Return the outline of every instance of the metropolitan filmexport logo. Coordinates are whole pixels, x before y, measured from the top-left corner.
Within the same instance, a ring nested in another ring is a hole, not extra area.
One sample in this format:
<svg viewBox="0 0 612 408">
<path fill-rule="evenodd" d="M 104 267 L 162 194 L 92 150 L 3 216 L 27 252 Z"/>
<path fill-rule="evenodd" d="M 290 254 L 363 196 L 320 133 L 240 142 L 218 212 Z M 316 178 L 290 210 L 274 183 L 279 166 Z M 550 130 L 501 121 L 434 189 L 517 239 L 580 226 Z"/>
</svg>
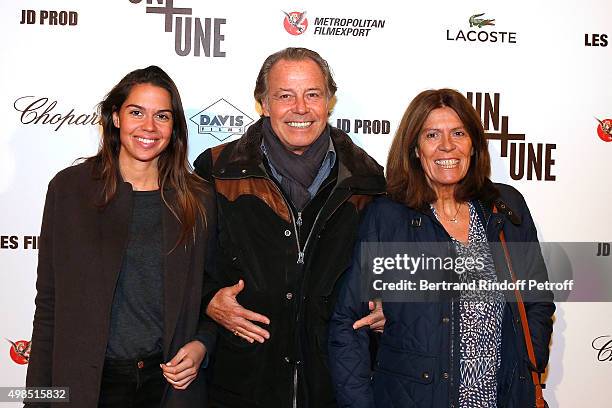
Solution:
<svg viewBox="0 0 612 408">
<path fill-rule="evenodd" d="M 308 21 L 306 17 L 306 11 L 301 12 L 293 11 L 288 13 L 284 11 L 285 17 L 283 22 L 285 30 L 290 34 L 295 36 L 303 34 L 306 30 L 308 26 Z"/>
<path fill-rule="evenodd" d="M 612 142 L 612 119 L 606 119 L 602 120 L 595 118 L 598 122 L 597 131 L 599 138 L 605 142 Z"/>
</svg>

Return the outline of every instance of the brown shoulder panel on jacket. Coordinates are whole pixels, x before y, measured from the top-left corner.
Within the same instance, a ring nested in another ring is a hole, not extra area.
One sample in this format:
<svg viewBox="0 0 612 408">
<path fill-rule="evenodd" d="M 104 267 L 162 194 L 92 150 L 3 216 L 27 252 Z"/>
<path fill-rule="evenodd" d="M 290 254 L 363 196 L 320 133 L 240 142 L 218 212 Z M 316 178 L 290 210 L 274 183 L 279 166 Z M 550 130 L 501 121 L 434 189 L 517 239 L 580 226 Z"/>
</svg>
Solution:
<svg viewBox="0 0 612 408">
<path fill-rule="evenodd" d="M 272 186 L 272 181 L 261 178 L 246 178 L 244 179 L 230 179 L 226 180 L 222 179 L 215 179 L 215 183 L 216 191 L 230 201 L 234 201 L 239 197 L 243 195 L 252 195 L 260 199 L 264 202 L 281 218 L 287 222 L 291 222 L 290 211 L 285 201 L 276 188 Z"/>
<path fill-rule="evenodd" d="M 213 166 L 214 164 L 221 153 L 227 145 L 227 143 L 225 143 L 211 148 L 211 155 Z"/>
<path fill-rule="evenodd" d="M 359 212 L 360 212 L 372 201 L 374 197 L 370 195 L 353 195 L 347 200 L 355 206 L 358 211 Z"/>
</svg>

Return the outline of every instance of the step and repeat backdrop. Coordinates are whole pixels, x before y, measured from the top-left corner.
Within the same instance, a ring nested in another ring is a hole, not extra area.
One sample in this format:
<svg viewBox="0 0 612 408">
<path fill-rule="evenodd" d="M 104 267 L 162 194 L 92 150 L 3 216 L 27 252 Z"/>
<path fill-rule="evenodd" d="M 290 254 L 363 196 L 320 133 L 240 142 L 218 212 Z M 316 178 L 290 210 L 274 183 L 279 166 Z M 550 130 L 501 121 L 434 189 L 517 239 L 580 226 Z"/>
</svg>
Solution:
<svg viewBox="0 0 612 408">
<path fill-rule="evenodd" d="M 423 89 L 451 87 L 466 95 L 480 113 L 487 133 L 493 165 L 492 180 L 514 185 L 526 196 L 543 242 L 590 242 L 592 258 L 610 256 L 612 183 L 609 168 L 612 153 L 612 4 L 607 0 L 526 1 L 338 2 L 315 0 L 292 2 L 280 1 L 112 0 L 83 2 L 75 0 L 0 2 L 0 246 L 0 386 L 23 386 L 27 367 L 34 305 L 38 238 L 47 183 L 58 171 L 96 152 L 99 140 L 97 103 L 127 72 L 153 64 L 163 67 L 176 82 L 182 96 L 189 126 L 189 155 L 191 161 L 204 149 L 237 138 L 260 116 L 252 95 L 256 76 L 266 55 L 288 46 L 304 46 L 318 51 L 329 62 L 339 88 L 330 123 L 348 132 L 354 141 L 384 165 L 391 140 L 409 101 Z M 558 302 L 545 395 L 552 407 L 610 406 L 609 386 L 612 375 L 612 303 L 599 302 Z"/>
</svg>

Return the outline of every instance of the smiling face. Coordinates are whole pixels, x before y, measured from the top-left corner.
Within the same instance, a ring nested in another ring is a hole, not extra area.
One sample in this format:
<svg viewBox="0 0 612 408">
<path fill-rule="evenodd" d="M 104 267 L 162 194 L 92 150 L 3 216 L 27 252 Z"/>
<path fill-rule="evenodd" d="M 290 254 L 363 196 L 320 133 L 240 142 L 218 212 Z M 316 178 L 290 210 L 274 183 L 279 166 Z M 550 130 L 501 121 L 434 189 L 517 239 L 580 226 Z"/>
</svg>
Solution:
<svg viewBox="0 0 612 408">
<path fill-rule="evenodd" d="M 268 91 L 262 105 L 264 115 L 270 117 L 271 125 L 275 133 L 286 148 L 296 154 L 302 154 L 322 133 L 327 123 L 329 107 L 329 101 L 324 74 L 318 65 L 310 59 L 295 61 L 281 59 L 271 67 L 268 77 Z"/>
<path fill-rule="evenodd" d="M 439 197 L 442 190 L 454 191 L 455 186 L 466 176 L 470 163 L 472 151 L 472 141 L 457 113 L 449 107 L 441 107 L 431 111 L 428 116 L 419 135 L 417 151 L 421 165 L 431 186 Z"/>
<path fill-rule="evenodd" d="M 119 154 L 120 167 L 149 166 L 157 172 L 157 163 L 159 156 L 169 144 L 173 129 L 173 114 L 170 93 L 163 88 L 149 84 L 136 84 L 132 88 L 128 96 L 118 111 L 113 113 L 113 122 L 115 127 L 119 129 L 121 147 Z"/>
</svg>

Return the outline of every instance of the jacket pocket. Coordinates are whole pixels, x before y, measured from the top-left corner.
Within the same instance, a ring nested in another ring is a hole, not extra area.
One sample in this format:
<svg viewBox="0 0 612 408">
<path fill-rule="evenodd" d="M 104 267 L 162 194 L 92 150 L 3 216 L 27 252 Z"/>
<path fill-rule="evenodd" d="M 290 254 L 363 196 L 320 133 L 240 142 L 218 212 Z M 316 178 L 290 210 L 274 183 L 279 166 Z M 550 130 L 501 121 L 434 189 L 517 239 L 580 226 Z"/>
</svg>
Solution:
<svg viewBox="0 0 612 408">
<path fill-rule="evenodd" d="M 252 400 L 255 396 L 255 391 L 260 385 L 260 380 L 265 373 L 263 372 L 259 343 L 249 343 L 241 338 L 230 333 L 226 338 L 220 338 L 217 347 L 214 357 L 214 364 L 211 377 L 211 385 L 215 388 L 221 389 L 237 397 L 248 399 Z"/>
<path fill-rule="evenodd" d="M 377 407 L 400 406 L 409 408 L 437 406 L 434 402 L 434 391 L 436 387 L 435 372 L 437 365 L 437 357 L 425 355 L 412 351 L 392 348 L 382 345 L 379 351 L 373 378 L 372 386 Z"/>
<path fill-rule="evenodd" d="M 388 374 L 398 376 L 417 383 L 424 384 L 430 384 L 434 379 L 437 362 L 437 357 L 423 354 L 408 350 L 398 349 L 387 346 L 381 346 L 377 358 L 376 367 L 375 371 L 379 371 Z"/>
</svg>

